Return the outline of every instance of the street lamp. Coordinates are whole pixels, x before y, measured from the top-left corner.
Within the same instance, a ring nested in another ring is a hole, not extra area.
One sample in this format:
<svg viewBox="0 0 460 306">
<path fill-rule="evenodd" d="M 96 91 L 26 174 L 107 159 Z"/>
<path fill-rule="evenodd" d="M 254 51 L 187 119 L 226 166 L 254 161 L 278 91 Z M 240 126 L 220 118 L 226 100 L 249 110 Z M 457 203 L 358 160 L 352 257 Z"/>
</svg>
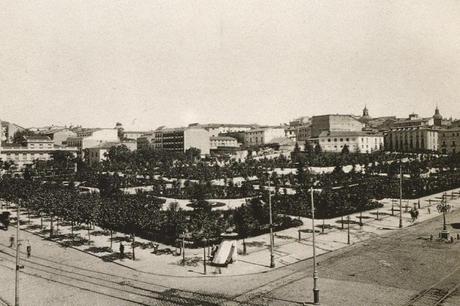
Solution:
<svg viewBox="0 0 460 306">
<path fill-rule="evenodd" d="M 314 203 L 314 195 L 313 184 L 311 187 L 311 202 L 312 232 L 312 236 L 313 258 L 313 287 L 314 305 L 319 305 L 319 290 L 317 286 L 318 276 L 317 270 L 316 267 L 316 257 L 315 236 L 315 222 L 314 210 L 315 212 Z"/>
<path fill-rule="evenodd" d="M 400 196 L 399 207 L 400 210 L 399 215 L 399 228 L 401 228 L 403 227 L 402 222 L 402 178 L 402 164 L 400 160 L 400 182 L 399 186 Z"/>
<path fill-rule="evenodd" d="M 16 254 L 15 285 L 15 306 L 19 306 L 19 283 L 20 255 L 19 251 L 20 243 L 19 235 L 20 217 L 20 202 L 19 199 L 16 205 L 17 207 L 17 214 L 16 235 Z"/>
<path fill-rule="evenodd" d="M 271 198 L 270 181 L 270 174 L 268 174 L 268 188 L 269 200 L 268 198 L 269 206 L 269 220 L 270 240 L 270 268 L 274 268 L 275 266 L 274 255 L 273 251 L 274 245 L 273 233 L 272 212 Z"/>
</svg>

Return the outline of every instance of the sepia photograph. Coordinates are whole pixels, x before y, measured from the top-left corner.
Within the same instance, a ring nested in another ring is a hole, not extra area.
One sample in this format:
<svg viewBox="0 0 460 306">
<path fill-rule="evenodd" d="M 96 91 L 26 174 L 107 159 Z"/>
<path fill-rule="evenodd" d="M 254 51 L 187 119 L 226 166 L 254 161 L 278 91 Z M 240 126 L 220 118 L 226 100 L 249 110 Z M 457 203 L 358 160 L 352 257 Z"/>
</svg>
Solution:
<svg viewBox="0 0 460 306">
<path fill-rule="evenodd" d="M 460 1 L 456 0 L 135 0 L 2 0 L 0 10 L 0 306 L 132 306 L 136 305 L 273 306 L 459 306 L 460 298 Z"/>
</svg>

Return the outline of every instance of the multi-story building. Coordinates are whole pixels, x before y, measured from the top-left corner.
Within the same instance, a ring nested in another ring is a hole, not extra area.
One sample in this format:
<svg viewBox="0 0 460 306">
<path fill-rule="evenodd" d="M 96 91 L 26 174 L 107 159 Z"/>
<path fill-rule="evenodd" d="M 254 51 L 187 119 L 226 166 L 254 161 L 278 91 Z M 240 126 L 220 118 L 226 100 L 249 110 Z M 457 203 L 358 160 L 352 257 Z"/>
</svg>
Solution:
<svg viewBox="0 0 460 306">
<path fill-rule="evenodd" d="M 124 145 L 131 151 L 137 150 L 137 145 L 136 141 L 128 140 L 129 141 L 117 142 L 105 142 L 89 148 L 86 148 L 85 160 L 91 165 L 95 164 L 107 159 L 106 153 L 110 150 L 110 148 Z"/>
<path fill-rule="evenodd" d="M 67 128 L 58 128 L 60 129 L 55 129 L 45 130 L 39 131 L 38 134 L 42 135 L 47 136 L 52 140 L 53 140 L 54 144 L 57 145 L 63 146 L 67 145 L 67 139 L 70 137 L 76 137 L 77 133 Z"/>
<path fill-rule="evenodd" d="M 385 150 L 389 151 L 406 152 L 413 152 L 434 151 L 438 151 L 438 141 L 439 129 L 431 126 L 418 126 L 394 128 L 384 133 L 385 134 L 384 138 Z"/>
<path fill-rule="evenodd" d="M 152 147 L 153 147 L 154 138 L 155 136 L 154 132 L 149 132 L 145 134 L 138 138 L 137 139 L 137 148 L 140 149 L 146 149 Z"/>
<path fill-rule="evenodd" d="M 64 147 L 55 146 L 53 142 L 49 137 L 41 135 L 36 136 L 25 136 L 22 145 L 5 145 L 0 147 L 0 159 L 6 162 L 14 162 L 18 170 L 22 168 L 26 165 L 31 164 L 36 160 L 42 160 L 44 161 L 52 159 L 54 153 L 58 151 L 66 151 L 76 156 L 77 148 L 68 147 L 62 148 Z"/>
<path fill-rule="evenodd" d="M 201 124 L 195 123 L 189 125 L 190 129 L 192 127 L 202 128 L 206 130 L 210 133 L 210 136 L 218 136 L 221 134 L 231 133 L 244 132 L 257 127 L 257 125 L 253 124 L 218 124 L 214 123 L 206 124 Z"/>
<path fill-rule="evenodd" d="M 105 142 L 120 142 L 118 135 L 118 130 L 116 129 L 105 128 L 105 129 L 100 128 L 98 129 L 84 129 L 77 131 L 77 137 L 71 137 L 67 138 L 67 146 L 76 147 L 81 151 L 87 148 L 96 146 Z"/>
<path fill-rule="evenodd" d="M 244 144 L 247 146 L 257 146 L 261 145 L 270 144 L 274 139 L 285 138 L 285 132 L 284 127 L 280 126 L 281 127 L 270 127 L 253 129 L 245 132 L 245 137 Z"/>
<path fill-rule="evenodd" d="M 311 138 L 316 139 L 323 131 L 330 132 L 341 132 L 358 131 L 362 131 L 364 124 L 352 116 L 350 115 L 331 114 L 329 115 L 313 116 L 311 124 Z"/>
<path fill-rule="evenodd" d="M 452 127 L 452 128 L 441 130 L 439 132 L 439 151 L 444 154 L 452 154 L 459 153 L 460 151 L 460 127 Z"/>
<path fill-rule="evenodd" d="M 317 140 L 324 152 L 331 152 L 340 153 L 346 145 L 350 153 L 369 153 L 383 149 L 384 141 L 383 134 L 375 133 L 369 133 L 361 131 L 322 131 Z"/>
<path fill-rule="evenodd" d="M 439 139 L 442 129 L 451 124 L 451 120 L 444 120 L 437 106 L 434 115 L 431 117 L 421 118 L 415 113 L 410 114 L 408 118 L 396 121 L 393 125 L 391 129 L 385 132 L 385 149 L 391 151 L 413 152 L 434 151 L 442 150 Z M 446 152 L 452 151 L 446 145 L 444 148 Z M 450 140 L 445 138 L 446 144 Z"/>
<path fill-rule="evenodd" d="M 227 148 L 239 148 L 239 145 L 236 138 L 225 136 L 211 136 L 210 139 L 210 148 L 211 150 Z"/>
<path fill-rule="evenodd" d="M 0 127 L 1 125 L 0 136 L 0 141 L 4 141 L 7 143 L 12 143 L 13 141 L 14 136 L 16 132 L 22 131 L 26 130 L 24 128 L 16 124 L 9 122 L 5 121 L 1 121 Z"/>
<path fill-rule="evenodd" d="M 161 127 L 154 131 L 153 143 L 152 144 L 153 148 L 167 151 L 184 152 L 191 147 L 199 149 L 202 155 L 209 155 L 210 151 L 210 132 L 202 128 L 198 127 L 165 128 Z"/>
</svg>

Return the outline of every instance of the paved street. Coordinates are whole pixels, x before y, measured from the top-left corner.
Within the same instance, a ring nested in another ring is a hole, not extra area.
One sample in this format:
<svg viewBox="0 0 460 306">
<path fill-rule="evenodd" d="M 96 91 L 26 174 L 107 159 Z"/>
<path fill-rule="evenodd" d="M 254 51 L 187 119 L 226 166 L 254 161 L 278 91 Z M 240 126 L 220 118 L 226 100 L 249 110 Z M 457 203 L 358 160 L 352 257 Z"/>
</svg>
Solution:
<svg viewBox="0 0 460 306">
<path fill-rule="evenodd" d="M 32 256 L 28 261 L 22 253 L 24 268 L 21 272 L 21 305 L 64 305 L 102 305 L 214 305 L 219 304 L 230 305 L 243 304 L 266 305 L 295 305 L 312 300 L 311 260 L 303 261 L 264 273 L 241 276 L 175 277 L 141 273 L 113 263 L 104 263 L 98 258 L 71 248 L 65 248 L 31 234 L 22 232 L 22 238 L 30 241 L 33 246 Z M 430 234 L 436 234 L 441 226 L 441 218 L 437 217 L 416 225 L 320 256 L 318 269 L 320 277 L 321 302 L 326 305 L 436 305 L 433 301 L 446 297 L 443 305 L 456 305 L 460 300 L 457 285 L 460 281 L 459 259 L 460 255 L 460 241 L 453 244 L 427 240 Z M 0 232 L 0 280 L 2 284 L 0 295 L 3 301 L 13 304 L 14 266 L 14 251 L 8 247 L 7 241 L 14 228 Z M 460 210 L 448 214 L 448 221 L 456 227 L 453 231 L 459 232 Z"/>
</svg>

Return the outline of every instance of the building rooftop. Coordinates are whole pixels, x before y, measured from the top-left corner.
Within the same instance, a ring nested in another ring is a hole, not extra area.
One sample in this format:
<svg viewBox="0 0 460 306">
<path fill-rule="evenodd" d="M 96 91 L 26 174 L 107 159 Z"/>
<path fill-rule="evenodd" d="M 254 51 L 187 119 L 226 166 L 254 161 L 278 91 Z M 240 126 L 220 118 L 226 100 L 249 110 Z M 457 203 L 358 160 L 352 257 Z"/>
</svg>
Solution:
<svg viewBox="0 0 460 306">
<path fill-rule="evenodd" d="M 363 136 L 382 136 L 382 134 L 378 133 L 372 133 L 364 131 L 324 131 L 320 133 L 318 137 L 351 137 L 356 136 L 354 137 Z"/>
<path fill-rule="evenodd" d="M 236 138 L 231 137 L 227 136 L 211 136 L 210 139 L 213 140 L 227 140 L 231 141 L 235 140 L 236 142 Z"/>
</svg>

